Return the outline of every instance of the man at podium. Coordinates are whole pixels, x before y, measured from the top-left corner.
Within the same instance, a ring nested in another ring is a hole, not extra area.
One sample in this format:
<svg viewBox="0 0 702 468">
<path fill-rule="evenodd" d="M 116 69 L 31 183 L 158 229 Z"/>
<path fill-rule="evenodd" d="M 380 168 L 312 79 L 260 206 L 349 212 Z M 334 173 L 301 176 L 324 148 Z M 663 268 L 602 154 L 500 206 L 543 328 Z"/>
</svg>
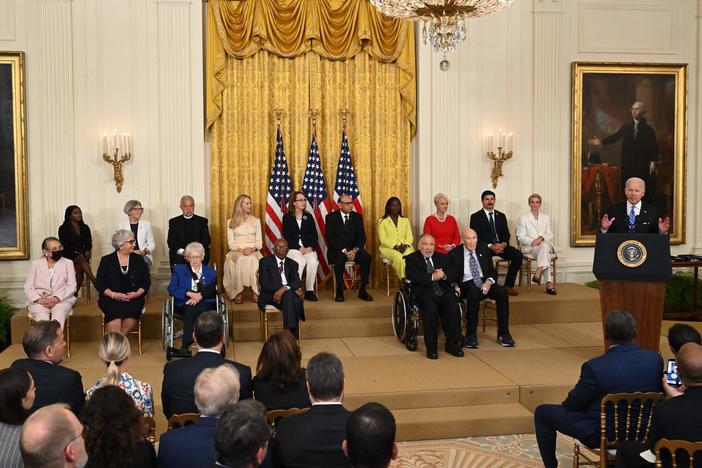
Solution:
<svg viewBox="0 0 702 468">
<path fill-rule="evenodd" d="M 637 233 L 668 234 L 670 222 L 669 217 L 663 218 L 660 210 L 655 206 L 642 201 L 646 188 L 644 180 L 637 177 L 633 177 L 626 180 L 625 191 L 627 202 L 613 205 L 607 210 L 601 221 L 601 233 Z"/>
</svg>

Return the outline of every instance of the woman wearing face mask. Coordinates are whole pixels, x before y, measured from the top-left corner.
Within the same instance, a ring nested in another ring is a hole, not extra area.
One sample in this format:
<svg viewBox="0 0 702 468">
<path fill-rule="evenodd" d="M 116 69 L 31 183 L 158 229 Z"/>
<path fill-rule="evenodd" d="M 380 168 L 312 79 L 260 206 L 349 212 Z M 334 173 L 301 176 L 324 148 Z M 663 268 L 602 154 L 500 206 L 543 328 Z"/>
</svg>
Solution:
<svg viewBox="0 0 702 468">
<path fill-rule="evenodd" d="M 74 294 L 76 290 L 76 278 L 73 261 L 62 257 L 62 247 L 58 238 L 48 236 L 42 243 L 43 258 L 32 261 L 29 274 L 24 285 L 24 291 L 26 296 L 28 313 L 31 318 L 36 321 L 49 320 L 56 320 L 63 327 L 66 317 L 70 312 L 76 300 Z"/>
</svg>

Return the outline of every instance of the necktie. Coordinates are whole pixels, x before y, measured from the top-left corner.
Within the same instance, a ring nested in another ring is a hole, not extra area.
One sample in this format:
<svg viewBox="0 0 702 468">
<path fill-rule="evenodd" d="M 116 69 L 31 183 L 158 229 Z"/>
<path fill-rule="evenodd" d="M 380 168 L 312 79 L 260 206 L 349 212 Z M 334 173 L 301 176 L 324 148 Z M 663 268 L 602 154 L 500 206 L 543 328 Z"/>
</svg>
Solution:
<svg viewBox="0 0 702 468">
<path fill-rule="evenodd" d="M 492 242 L 490 243 L 496 243 L 499 241 L 496 230 L 493 214 L 493 212 L 489 212 L 489 222 L 492 234 Z"/>
<path fill-rule="evenodd" d="M 344 215 L 344 226 L 346 227 L 348 224 L 348 215 Z"/>
<path fill-rule="evenodd" d="M 436 281 L 432 281 L 432 288 L 434 293 L 438 296 L 442 296 L 444 292 L 440 285 Z M 426 265 L 427 271 L 430 275 L 433 273 L 434 269 L 433 265 L 429 256 L 425 258 L 426 262 Z"/>
<path fill-rule="evenodd" d="M 478 288 L 482 288 L 483 284 L 480 274 L 477 261 L 475 257 L 475 253 L 470 251 L 469 258 L 469 265 L 472 277 L 473 282 Z"/>
<path fill-rule="evenodd" d="M 634 232 L 636 221 L 635 207 L 632 205 L 631 210 L 629 214 L 629 232 Z"/>
<path fill-rule="evenodd" d="M 279 269 L 279 273 L 281 273 L 282 274 L 284 270 L 284 260 L 281 260 L 280 262 Z"/>
</svg>

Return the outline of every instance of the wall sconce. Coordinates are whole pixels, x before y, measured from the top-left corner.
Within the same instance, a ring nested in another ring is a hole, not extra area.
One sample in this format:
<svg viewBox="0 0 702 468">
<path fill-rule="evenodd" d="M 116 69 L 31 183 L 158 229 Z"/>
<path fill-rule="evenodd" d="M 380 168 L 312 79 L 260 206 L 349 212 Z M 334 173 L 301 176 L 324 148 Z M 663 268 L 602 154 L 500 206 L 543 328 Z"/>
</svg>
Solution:
<svg viewBox="0 0 702 468">
<path fill-rule="evenodd" d="M 122 169 L 122 164 L 130 160 L 132 156 L 131 138 L 127 132 L 122 134 L 121 143 L 116 129 L 114 128 L 112 138 L 112 149 L 108 151 L 108 140 L 107 135 L 103 132 L 102 139 L 102 159 L 113 166 L 113 178 L 115 182 L 117 192 L 121 193 L 124 180 Z"/>
<path fill-rule="evenodd" d="M 508 134 L 500 129 L 497 135 L 497 153 L 494 152 L 494 135 L 491 133 L 487 135 L 487 155 L 493 162 L 493 167 L 491 173 L 491 179 L 493 188 L 497 187 L 498 178 L 503 176 L 502 168 L 503 162 L 513 157 L 513 135 L 511 132 Z"/>
</svg>

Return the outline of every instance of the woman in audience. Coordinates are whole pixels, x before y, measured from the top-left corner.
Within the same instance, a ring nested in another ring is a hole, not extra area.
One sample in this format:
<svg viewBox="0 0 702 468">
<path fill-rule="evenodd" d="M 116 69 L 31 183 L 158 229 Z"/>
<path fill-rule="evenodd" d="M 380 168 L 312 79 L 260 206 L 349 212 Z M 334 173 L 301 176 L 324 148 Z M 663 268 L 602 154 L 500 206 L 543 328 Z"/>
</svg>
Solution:
<svg viewBox="0 0 702 468">
<path fill-rule="evenodd" d="M 408 219 L 402 216 L 400 199 L 396 197 L 391 197 L 386 202 L 384 214 L 379 220 L 378 224 L 379 248 L 381 255 L 391 261 L 393 268 L 400 279 L 405 278 L 405 263 L 404 258 L 415 250 L 412 248 L 413 240 L 412 230 Z"/>
<path fill-rule="evenodd" d="M 264 404 L 268 410 L 310 407 L 310 403 L 306 384 L 305 369 L 301 367 L 301 351 L 294 337 L 288 331 L 279 331 L 269 337 L 264 344 L 258 359 L 256 370 L 256 375 L 253 380 L 254 398 Z"/>
<path fill-rule="evenodd" d="M 144 209 L 141 203 L 137 200 L 128 200 L 124 206 L 123 211 L 129 218 L 121 221 L 117 224 L 116 230 L 131 230 L 135 238 L 136 242 L 134 246 L 133 253 L 142 255 L 150 272 L 153 262 L 152 252 L 155 250 L 156 246 L 150 222 L 141 219 Z"/>
<path fill-rule="evenodd" d="M 130 354 L 130 345 L 126 336 L 118 332 L 109 332 L 101 338 L 99 348 L 99 357 L 107 365 L 107 371 L 93 387 L 87 389 L 86 395 L 89 400 L 99 388 L 112 385 L 117 386 L 126 392 L 134 401 L 135 406 L 144 416 L 154 416 L 154 408 L 152 388 L 149 384 L 136 379 L 126 372 L 126 367 Z"/>
<path fill-rule="evenodd" d="M 144 424 L 140 414 L 127 394 L 114 385 L 107 385 L 96 390 L 86 405 L 81 416 L 81 421 L 84 426 L 84 435 L 85 446 L 88 456 L 88 462 L 85 468 L 121 468 L 125 467 L 142 468 L 156 467 L 156 455 L 153 447 L 144 437 Z"/>
<path fill-rule="evenodd" d="M 133 233 L 129 230 L 118 230 L 112 235 L 111 242 L 115 252 L 102 257 L 98 268 L 95 286 L 100 294 L 98 304 L 103 313 L 107 331 L 120 331 L 126 335 L 135 327 L 144 307 L 144 297 L 150 286 L 150 278 L 148 269 L 142 256 L 132 252 L 135 242 Z"/>
<path fill-rule="evenodd" d="M 78 206 L 73 205 L 66 207 L 63 224 L 59 228 L 58 233 L 59 239 L 63 247 L 63 256 L 73 261 L 76 277 L 77 289 L 75 294 L 77 296 L 86 275 L 91 282 L 95 283 L 95 277 L 92 271 L 90 263 L 92 244 L 92 238 L 90 228 L 84 223 L 81 210 Z"/>
<path fill-rule="evenodd" d="M 446 254 L 460 243 L 460 236 L 457 222 L 455 218 L 447 213 L 449 201 L 447 195 L 443 193 L 437 193 L 434 198 L 434 203 L 436 208 L 436 212 L 426 218 L 423 229 L 423 233 L 432 235 L 435 239 L 436 251 Z"/>
<path fill-rule="evenodd" d="M 258 302 L 258 287 L 256 276 L 259 260 L 262 256 L 260 252 L 263 243 L 260 219 L 252 215 L 252 204 L 250 196 L 241 194 L 235 201 L 232 217 L 227 222 L 227 237 L 229 250 L 225 262 L 223 284 L 229 298 L 238 304 L 242 303 L 244 288 L 250 288 L 252 292 L 251 298 L 254 303 Z"/>
<path fill-rule="evenodd" d="M 36 389 L 32 377 L 25 369 L 17 368 L 0 369 L 0 466 L 4 468 L 18 468 L 23 466 L 19 445 L 19 441 L 22 425 L 28 416 L 34 402 Z"/>
<path fill-rule="evenodd" d="M 288 211 L 283 217 L 282 222 L 283 236 L 288 243 L 289 250 L 287 256 L 298 263 L 299 276 L 302 280 L 303 270 L 307 269 L 305 284 L 305 299 L 311 301 L 317 301 L 318 299 L 314 291 L 315 281 L 319 264 L 317 252 L 318 244 L 316 225 L 312 215 L 305 210 L 307 201 L 303 192 L 294 191 L 289 200 Z"/>
<path fill-rule="evenodd" d="M 553 251 L 553 235 L 549 216 L 539 212 L 543 200 L 539 194 L 535 193 L 529 196 L 528 201 L 530 212 L 526 214 L 520 215 L 516 231 L 516 235 L 522 251 L 525 254 L 530 254 L 536 258 L 536 264 L 537 268 L 531 280 L 537 284 L 541 284 L 543 275 L 546 274 L 546 293 L 550 295 L 556 295 L 556 291 L 553 284 L 552 269 L 550 268 L 551 262 L 551 254 Z"/>
</svg>

